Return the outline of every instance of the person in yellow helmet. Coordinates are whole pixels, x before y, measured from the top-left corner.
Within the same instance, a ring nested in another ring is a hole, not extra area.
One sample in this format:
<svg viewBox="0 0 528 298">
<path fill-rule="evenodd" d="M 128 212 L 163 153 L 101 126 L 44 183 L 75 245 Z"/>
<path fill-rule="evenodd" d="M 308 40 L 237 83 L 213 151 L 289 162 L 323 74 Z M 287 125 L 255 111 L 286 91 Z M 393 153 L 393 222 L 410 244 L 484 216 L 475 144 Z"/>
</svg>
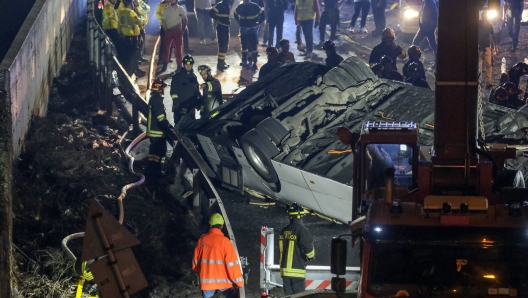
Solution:
<svg viewBox="0 0 528 298">
<path fill-rule="evenodd" d="M 123 66 L 129 75 L 136 74 L 137 77 L 141 77 L 145 75 L 145 72 L 139 69 L 136 57 L 137 57 L 138 45 L 138 37 L 140 33 L 140 29 L 141 21 L 133 9 L 133 5 L 132 0 L 125 0 L 123 1 L 125 8 L 118 13 L 118 31 L 123 39 L 122 50 L 123 54 L 121 60 Z"/>
</svg>

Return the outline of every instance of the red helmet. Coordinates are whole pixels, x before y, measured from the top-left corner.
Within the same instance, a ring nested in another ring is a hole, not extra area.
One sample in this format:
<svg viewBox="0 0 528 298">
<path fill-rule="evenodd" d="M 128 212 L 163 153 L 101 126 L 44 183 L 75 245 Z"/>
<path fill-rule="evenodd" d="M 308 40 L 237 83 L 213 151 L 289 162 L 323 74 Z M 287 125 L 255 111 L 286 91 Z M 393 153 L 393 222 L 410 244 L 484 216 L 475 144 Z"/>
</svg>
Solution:
<svg viewBox="0 0 528 298">
<path fill-rule="evenodd" d="M 508 93 L 508 95 L 512 95 L 517 93 L 517 86 L 512 82 L 508 82 L 504 84 L 503 87 Z"/>
<path fill-rule="evenodd" d="M 163 80 L 159 79 L 155 79 L 152 83 L 151 87 L 151 91 L 156 92 L 163 92 L 163 90 L 167 85 Z"/>
</svg>

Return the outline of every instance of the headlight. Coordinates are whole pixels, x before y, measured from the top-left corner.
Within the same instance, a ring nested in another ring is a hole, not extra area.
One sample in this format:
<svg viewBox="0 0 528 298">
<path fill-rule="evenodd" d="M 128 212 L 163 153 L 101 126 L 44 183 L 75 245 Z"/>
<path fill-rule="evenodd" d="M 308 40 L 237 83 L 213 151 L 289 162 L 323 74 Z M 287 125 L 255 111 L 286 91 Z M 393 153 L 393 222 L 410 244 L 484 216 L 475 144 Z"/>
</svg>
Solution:
<svg viewBox="0 0 528 298">
<path fill-rule="evenodd" d="M 407 18 L 409 19 L 411 18 L 415 18 L 419 16 L 419 12 L 413 9 L 407 9 L 404 14 L 406 19 Z"/>
<path fill-rule="evenodd" d="M 489 10 L 488 9 L 487 14 L 488 19 L 493 19 L 497 17 L 498 16 L 498 12 L 495 10 Z"/>
</svg>

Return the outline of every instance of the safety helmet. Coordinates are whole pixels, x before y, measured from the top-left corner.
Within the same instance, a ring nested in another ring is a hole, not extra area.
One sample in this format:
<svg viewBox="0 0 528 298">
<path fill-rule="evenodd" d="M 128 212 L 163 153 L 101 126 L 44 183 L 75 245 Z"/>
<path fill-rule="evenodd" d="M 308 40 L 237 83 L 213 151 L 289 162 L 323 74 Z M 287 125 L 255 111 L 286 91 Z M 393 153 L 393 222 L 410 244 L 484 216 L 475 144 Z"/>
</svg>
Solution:
<svg viewBox="0 0 528 298">
<path fill-rule="evenodd" d="M 505 88 L 501 87 L 500 87 L 496 89 L 495 94 L 495 98 L 499 101 L 507 100 L 508 98 L 508 92 Z"/>
<path fill-rule="evenodd" d="M 326 51 L 327 50 L 335 49 L 336 47 L 335 43 L 331 40 L 326 40 L 328 41 L 325 41 L 323 45 L 323 49 Z"/>
<path fill-rule="evenodd" d="M 209 72 L 209 73 L 211 72 L 211 68 L 207 65 L 200 65 L 198 68 L 198 73 L 200 73 L 200 74 L 205 71 L 205 72 Z"/>
<path fill-rule="evenodd" d="M 421 51 L 419 47 L 415 45 L 413 45 L 409 47 L 408 51 L 408 55 L 410 56 L 414 54 L 416 54 L 420 55 L 421 58 Z"/>
<path fill-rule="evenodd" d="M 267 47 L 266 50 L 266 54 L 271 54 L 269 53 L 276 55 L 278 55 L 278 51 L 277 48 L 273 47 Z"/>
<path fill-rule="evenodd" d="M 383 71 L 383 69 L 384 69 L 382 64 L 378 63 L 377 63 L 373 65 L 372 64 L 371 70 L 375 73 L 379 71 Z"/>
<path fill-rule="evenodd" d="M 158 78 L 152 82 L 151 89 L 151 91 L 158 92 L 162 92 L 163 90 L 167 85 L 164 81 Z"/>
<path fill-rule="evenodd" d="M 183 59 L 182 64 L 185 65 L 194 64 L 194 60 L 192 56 L 189 54 L 187 54 Z"/>
<path fill-rule="evenodd" d="M 409 64 L 408 69 L 411 74 L 415 72 L 415 71 L 419 71 L 421 68 L 421 67 L 418 63 L 414 62 Z"/>
<path fill-rule="evenodd" d="M 390 56 L 384 55 L 383 54 L 382 58 L 381 58 L 379 63 L 383 65 L 386 63 L 392 63 L 393 61 L 393 60 Z"/>
<path fill-rule="evenodd" d="M 388 37 L 393 38 L 395 38 L 395 33 L 392 29 L 388 28 L 386 28 L 382 31 L 381 38 L 383 39 Z"/>
<path fill-rule="evenodd" d="M 297 216 L 297 218 L 300 218 L 302 214 L 303 216 L 305 213 L 305 212 L 303 208 L 295 202 L 291 204 L 288 210 L 288 214 L 291 216 Z"/>
<path fill-rule="evenodd" d="M 217 213 L 210 215 L 209 224 L 211 226 L 220 225 L 224 225 L 224 220 L 221 214 Z"/>
<path fill-rule="evenodd" d="M 508 95 L 512 95 L 517 93 L 517 86 L 512 82 L 507 82 L 502 86 L 508 93 Z"/>
</svg>

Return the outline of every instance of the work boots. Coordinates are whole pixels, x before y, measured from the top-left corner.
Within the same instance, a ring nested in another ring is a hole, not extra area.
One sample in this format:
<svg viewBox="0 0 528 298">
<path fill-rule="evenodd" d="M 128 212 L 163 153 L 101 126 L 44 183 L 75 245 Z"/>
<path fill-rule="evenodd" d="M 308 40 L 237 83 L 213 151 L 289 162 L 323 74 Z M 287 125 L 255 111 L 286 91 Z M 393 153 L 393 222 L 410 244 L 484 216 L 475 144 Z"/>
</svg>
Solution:
<svg viewBox="0 0 528 298">
<path fill-rule="evenodd" d="M 223 71 L 228 68 L 229 68 L 229 64 L 228 66 L 225 62 L 225 60 L 222 60 L 218 59 L 217 67 L 218 71 Z"/>
<path fill-rule="evenodd" d="M 247 52 L 243 52 L 242 55 L 242 61 L 240 65 L 241 66 L 245 67 L 246 65 L 247 67 L 247 59 L 248 54 Z"/>
</svg>

